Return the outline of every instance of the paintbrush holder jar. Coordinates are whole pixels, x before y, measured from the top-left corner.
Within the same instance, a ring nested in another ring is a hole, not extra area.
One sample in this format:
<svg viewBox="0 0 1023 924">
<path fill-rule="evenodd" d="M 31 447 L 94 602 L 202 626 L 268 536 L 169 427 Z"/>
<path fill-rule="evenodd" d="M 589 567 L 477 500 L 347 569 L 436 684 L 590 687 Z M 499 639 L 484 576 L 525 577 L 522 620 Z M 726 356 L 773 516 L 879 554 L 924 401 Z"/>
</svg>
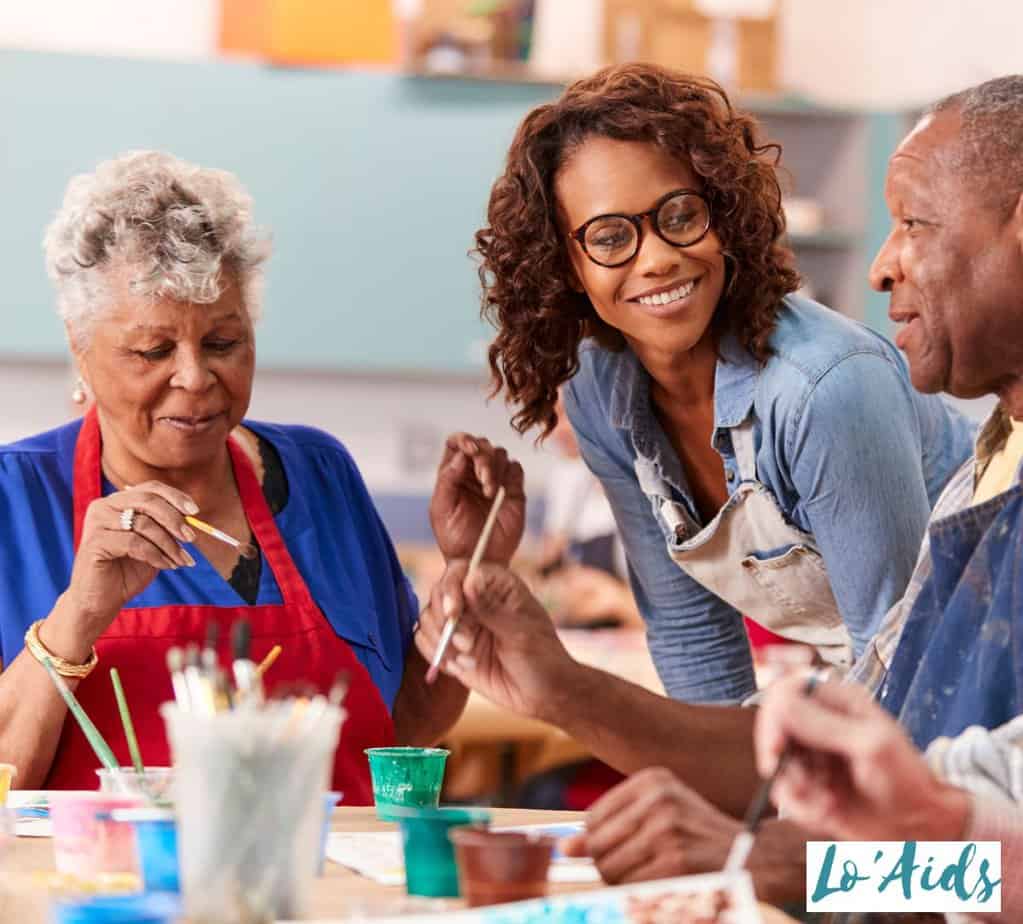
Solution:
<svg viewBox="0 0 1023 924">
<path fill-rule="evenodd" d="M 252 924 L 305 917 L 317 864 L 327 785 L 342 721 L 342 710 L 330 705 L 301 704 L 285 700 L 208 716 L 179 710 L 173 703 L 162 707 L 175 764 L 181 883 L 187 919 L 194 924 Z"/>
</svg>

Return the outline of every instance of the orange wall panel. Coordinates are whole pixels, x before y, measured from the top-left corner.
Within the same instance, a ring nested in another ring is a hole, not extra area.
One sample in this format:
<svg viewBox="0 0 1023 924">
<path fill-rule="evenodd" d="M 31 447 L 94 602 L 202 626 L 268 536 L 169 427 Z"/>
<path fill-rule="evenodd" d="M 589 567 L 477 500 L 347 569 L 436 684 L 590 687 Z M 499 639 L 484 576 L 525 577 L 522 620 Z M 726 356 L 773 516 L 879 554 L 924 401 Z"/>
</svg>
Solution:
<svg viewBox="0 0 1023 924">
<path fill-rule="evenodd" d="M 280 64 L 392 63 L 396 58 L 395 27 L 391 10 L 391 0 L 221 0 L 220 49 L 229 53 L 253 54 Z"/>
</svg>

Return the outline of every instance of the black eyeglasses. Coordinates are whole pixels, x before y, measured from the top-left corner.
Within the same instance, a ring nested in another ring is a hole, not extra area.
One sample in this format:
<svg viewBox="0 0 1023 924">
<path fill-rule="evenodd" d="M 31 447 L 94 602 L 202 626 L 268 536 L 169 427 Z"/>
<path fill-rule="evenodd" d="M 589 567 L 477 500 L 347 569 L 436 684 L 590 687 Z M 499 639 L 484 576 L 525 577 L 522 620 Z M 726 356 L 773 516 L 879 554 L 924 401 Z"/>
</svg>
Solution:
<svg viewBox="0 0 1023 924">
<path fill-rule="evenodd" d="M 633 259 L 639 251 L 643 233 L 643 220 L 649 217 L 653 231 L 668 244 L 681 248 L 692 246 L 704 238 L 709 230 L 711 221 L 709 204 L 702 194 L 683 188 L 666 194 L 650 210 L 633 215 L 615 213 L 597 216 L 590 219 L 570 234 L 580 245 L 590 260 L 598 265 L 609 268 L 621 266 Z"/>
</svg>

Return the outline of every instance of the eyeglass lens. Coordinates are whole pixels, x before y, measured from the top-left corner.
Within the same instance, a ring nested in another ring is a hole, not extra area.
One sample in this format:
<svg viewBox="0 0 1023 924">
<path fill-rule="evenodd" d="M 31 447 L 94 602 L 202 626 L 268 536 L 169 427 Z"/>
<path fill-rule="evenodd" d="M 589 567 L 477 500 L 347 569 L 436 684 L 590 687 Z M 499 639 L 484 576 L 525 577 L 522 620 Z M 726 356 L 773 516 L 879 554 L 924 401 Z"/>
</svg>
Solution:
<svg viewBox="0 0 1023 924">
<path fill-rule="evenodd" d="M 598 263 L 609 265 L 624 263 L 634 256 L 639 246 L 639 233 L 633 221 L 620 216 L 609 216 L 596 219 L 585 229 L 585 251 Z M 701 197 L 684 192 L 665 201 L 654 217 L 658 231 L 664 239 L 677 246 L 684 246 L 694 243 L 705 233 L 709 222 L 707 206 Z"/>
</svg>

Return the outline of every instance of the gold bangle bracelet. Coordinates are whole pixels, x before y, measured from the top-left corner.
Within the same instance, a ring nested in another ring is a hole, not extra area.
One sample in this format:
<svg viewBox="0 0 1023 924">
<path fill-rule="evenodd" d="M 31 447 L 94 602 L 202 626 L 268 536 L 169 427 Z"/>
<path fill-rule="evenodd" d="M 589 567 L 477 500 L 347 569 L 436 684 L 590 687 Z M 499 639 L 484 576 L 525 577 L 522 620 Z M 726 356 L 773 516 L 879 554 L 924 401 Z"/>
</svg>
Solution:
<svg viewBox="0 0 1023 924">
<path fill-rule="evenodd" d="M 80 679 L 87 677 L 97 665 L 99 660 L 94 646 L 86 662 L 82 664 L 76 664 L 60 657 L 49 651 L 39 638 L 38 631 L 44 620 L 37 620 L 28 629 L 24 638 L 25 645 L 34 658 L 41 663 L 48 658 L 59 675 L 66 677 Z"/>
</svg>

